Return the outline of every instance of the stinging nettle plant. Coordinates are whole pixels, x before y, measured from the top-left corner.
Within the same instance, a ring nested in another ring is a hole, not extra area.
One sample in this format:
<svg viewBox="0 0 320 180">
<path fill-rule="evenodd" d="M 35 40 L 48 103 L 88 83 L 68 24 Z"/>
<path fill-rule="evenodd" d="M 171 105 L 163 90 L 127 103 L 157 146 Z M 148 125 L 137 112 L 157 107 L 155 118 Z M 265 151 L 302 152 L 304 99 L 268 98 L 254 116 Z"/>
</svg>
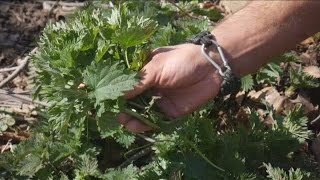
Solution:
<svg viewBox="0 0 320 180">
<path fill-rule="evenodd" d="M 138 73 L 146 62 L 152 49 L 157 47 L 182 43 L 195 34 L 209 28 L 208 20 L 202 17 L 194 18 L 188 16 L 170 3 L 130 1 L 112 9 L 101 9 L 91 5 L 76 13 L 69 21 L 50 24 L 45 28 L 39 42 L 39 51 L 33 58 L 33 64 L 37 67 L 36 96 L 49 102 L 50 106 L 42 111 L 43 116 L 31 138 L 21 144 L 12 152 L 0 157 L 0 168 L 6 171 L 3 175 L 7 177 L 24 178 L 31 177 L 37 179 L 193 179 L 259 179 L 279 177 L 295 179 L 312 178 L 316 174 L 308 172 L 307 168 L 297 165 L 296 159 L 290 157 L 312 134 L 307 128 L 307 121 L 300 108 L 296 108 L 285 117 L 273 115 L 273 111 L 269 109 L 269 113 L 276 121 L 269 130 L 261 123 L 257 112 L 253 110 L 250 117 L 252 124 L 248 130 L 240 124 L 228 130 L 220 130 L 210 116 L 210 106 L 176 121 L 168 121 L 155 105 L 156 98 L 146 93 L 132 100 L 123 99 L 124 92 L 132 89 L 139 81 Z M 154 128 L 154 132 L 146 135 L 135 135 L 128 132 L 118 123 L 117 117 L 120 112 L 125 112 Z M 179 3 L 183 8 L 188 8 L 196 14 L 207 14 L 193 1 Z M 120 162 L 113 162 L 106 153 L 113 152 L 112 156 L 121 156 Z M 254 84 L 249 78 L 250 85 L 243 83 L 247 90 Z M 295 164 L 295 168 L 291 168 L 290 163 Z M 114 147 L 115 151 L 107 151 Z M 119 143 L 122 147 L 114 144 Z"/>
</svg>

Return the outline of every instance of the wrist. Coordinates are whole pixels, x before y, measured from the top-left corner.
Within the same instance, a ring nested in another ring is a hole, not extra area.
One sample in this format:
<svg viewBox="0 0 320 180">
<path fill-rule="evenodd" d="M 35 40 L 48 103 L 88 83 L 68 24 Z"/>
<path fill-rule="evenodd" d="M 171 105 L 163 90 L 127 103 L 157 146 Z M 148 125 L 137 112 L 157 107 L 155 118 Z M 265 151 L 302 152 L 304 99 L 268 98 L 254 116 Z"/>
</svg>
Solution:
<svg viewBox="0 0 320 180">
<path fill-rule="evenodd" d="M 212 65 L 211 68 L 215 67 L 214 76 L 212 77 L 220 77 L 219 79 L 215 78 L 216 82 L 218 79 L 219 84 L 221 88 L 220 93 L 222 95 L 226 95 L 235 92 L 240 89 L 241 83 L 240 78 L 235 75 L 232 70 L 222 48 L 216 40 L 216 38 L 211 33 L 207 31 L 203 31 L 194 36 L 192 39 L 188 40 L 188 42 L 190 42 L 196 45 L 201 45 L 200 50 L 201 48 L 201 54 L 202 59 L 204 59 L 207 65 L 210 64 Z"/>
<path fill-rule="evenodd" d="M 218 42 L 222 49 L 224 53 L 224 55 L 234 75 L 238 77 L 242 77 L 243 75 L 248 74 L 242 68 L 242 66 L 238 66 L 240 65 L 236 63 L 241 56 L 240 56 L 238 52 L 240 50 L 237 48 L 241 47 L 238 42 L 233 41 L 235 40 L 229 38 L 222 30 L 222 32 L 218 30 L 215 30 L 211 32 L 215 37 L 217 42 Z M 222 63 L 221 59 L 219 58 L 220 63 Z M 210 51 L 212 51 L 213 47 L 212 46 Z"/>
<path fill-rule="evenodd" d="M 223 68 L 223 61 L 222 61 L 220 56 L 217 50 L 214 46 L 208 46 L 205 51 L 211 59 L 215 62 L 221 67 Z M 212 75 L 216 78 L 217 81 L 216 82 L 220 87 L 223 81 L 223 77 L 219 72 L 219 70 L 212 65 L 204 56 L 201 51 L 199 54 L 203 59 L 203 61 L 205 61 L 207 65 L 212 71 L 211 70 Z"/>
<path fill-rule="evenodd" d="M 210 33 L 211 32 L 205 31 L 193 36 L 195 37 L 188 41 L 191 42 L 195 44 L 201 45 L 201 53 L 205 60 L 210 64 L 216 69 L 215 74 L 220 74 L 213 77 L 220 77 L 218 85 L 219 83 L 221 87 L 220 93 L 221 95 L 225 95 L 236 92 L 240 88 L 241 84 L 240 78 L 235 75 L 232 70 L 222 48 L 216 40 L 215 36 Z"/>
</svg>

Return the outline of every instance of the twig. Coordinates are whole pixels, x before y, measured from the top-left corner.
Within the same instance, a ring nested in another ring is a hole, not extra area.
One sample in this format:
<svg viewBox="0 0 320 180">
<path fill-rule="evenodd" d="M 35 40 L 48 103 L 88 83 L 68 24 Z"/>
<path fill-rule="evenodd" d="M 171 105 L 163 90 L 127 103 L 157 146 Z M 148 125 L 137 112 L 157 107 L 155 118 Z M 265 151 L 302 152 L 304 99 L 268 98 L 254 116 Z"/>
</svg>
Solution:
<svg viewBox="0 0 320 180">
<path fill-rule="evenodd" d="M 0 94 L 6 94 L 7 96 L 11 96 L 11 97 L 26 101 L 30 103 L 33 103 L 41 105 L 46 107 L 51 106 L 48 103 L 36 100 L 33 100 L 32 98 L 22 95 L 17 94 L 13 94 L 7 91 L 0 89 Z"/>
<path fill-rule="evenodd" d="M 13 71 L 17 69 L 17 67 L 12 67 L 10 68 L 4 68 L 0 69 L 0 73 Z"/>
<path fill-rule="evenodd" d="M 315 119 L 310 122 L 310 125 L 313 126 L 314 126 L 320 123 L 320 113 Z"/>
<path fill-rule="evenodd" d="M 12 149 L 10 147 L 12 143 L 11 144 L 12 139 L 9 139 L 5 146 L 1 147 L 1 155 L 3 153 L 7 150 Z"/>
<path fill-rule="evenodd" d="M 0 135 L 0 139 L 3 140 L 9 140 L 11 139 L 13 141 L 17 141 L 19 142 L 24 140 L 31 136 L 31 133 L 26 133 L 28 132 L 22 133 L 23 132 L 16 134 L 12 132 L 2 132 L 2 135 Z"/>
<path fill-rule="evenodd" d="M 32 115 L 34 116 L 38 116 L 40 112 L 35 111 L 31 111 L 31 113 L 29 109 L 22 109 L 19 107 L 20 108 L 14 107 L 7 107 L 9 108 L 0 107 L 0 113 L 10 114 L 11 115 L 24 116 L 28 116 Z"/>
<path fill-rule="evenodd" d="M 1 82 L 0 83 L 0 88 L 1 88 L 5 85 L 10 81 L 16 77 L 19 73 L 26 65 L 28 62 L 29 57 L 30 59 L 30 55 L 31 55 L 37 51 L 37 48 L 34 48 L 30 53 L 30 54 L 25 57 L 22 61 L 20 65 L 16 68 L 12 74 L 11 74 L 5 79 Z"/>
<path fill-rule="evenodd" d="M 181 16 L 186 15 L 191 18 L 196 18 L 194 17 L 189 14 L 191 11 L 190 12 L 186 11 L 185 11 L 179 6 L 174 2 L 170 0 L 169 3 L 176 7 L 182 14 L 183 15 Z"/>
<path fill-rule="evenodd" d="M 137 134 L 135 135 L 143 139 L 148 142 L 153 143 L 157 142 L 156 141 L 155 139 L 148 137 L 142 134 L 138 134 L 140 133 Z"/>
<path fill-rule="evenodd" d="M 17 94 L 30 95 L 30 91 L 17 91 L 19 92 L 15 91 L 7 91 L 0 89 L 0 94 Z"/>
<path fill-rule="evenodd" d="M 8 102 L 4 103 L 1 102 L 0 107 L 0 109 L 1 107 L 0 112 L 2 112 L 2 108 L 21 108 L 22 104 L 23 103 L 12 103 Z"/>
<path fill-rule="evenodd" d="M 86 3 L 78 2 L 71 2 L 55 1 L 42 1 L 42 2 L 47 4 L 50 5 L 58 5 L 62 6 L 77 7 L 82 7 L 86 5 Z M 107 8 L 109 8 L 113 6 L 110 4 L 102 4 L 102 7 Z"/>
<path fill-rule="evenodd" d="M 43 1 L 43 3 L 45 3 L 49 5 L 54 5 L 69 6 L 78 7 L 82 7 L 86 4 L 85 3 L 79 2 L 71 2 L 55 1 Z"/>
<path fill-rule="evenodd" d="M 133 162 L 146 155 L 147 154 L 148 154 L 152 151 L 151 147 L 149 147 L 147 148 L 142 150 L 132 156 L 120 165 L 119 168 L 123 168 L 127 166 Z"/>
</svg>

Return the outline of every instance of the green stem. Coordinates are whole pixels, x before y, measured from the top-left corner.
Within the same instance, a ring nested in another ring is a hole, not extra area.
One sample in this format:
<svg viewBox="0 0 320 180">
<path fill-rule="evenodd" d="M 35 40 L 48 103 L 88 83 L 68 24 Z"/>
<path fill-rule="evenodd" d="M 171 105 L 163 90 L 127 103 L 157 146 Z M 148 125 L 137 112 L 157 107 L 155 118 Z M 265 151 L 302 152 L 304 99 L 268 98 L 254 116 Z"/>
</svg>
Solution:
<svg viewBox="0 0 320 180">
<path fill-rule="evenodd" d="M 216 165 L 207 158 L 194 144 L 195 143 L 190 142 L 187 138 L 184 138 L 185 140 L 201 157 L 202 158 L 213 167 L 223 172 L 224 172 L 226 171 L 222 168 Z"/>
<path fill-rule="evenodd" d="M 127 47 L 124 52 L 125 54 L 125 59 L 127 67 L 130 69 L 130 65 L 128 57 L 128 52 Z"/>
<path fill-rule="evenodd" d="M 145 140 L 146 141 L 151 143 L 152 144 L 156 142 L 156 140 L 150 137 L 148 137 L 142 134 L 137 134 L 135 135 Z"/>
<path fill-rule="evenodd" d="M 87 131 L 87 142 L 89 145 L 89 119 L 86 119 L 87 125 L 86 129 Z"/>
<path fill-rule="evenodd" d="M 151 122 L 147 119 L 141 115 L 133 111 L 128 109 L 124 109 L 124 113 L 125 113 L 136 118 L 143 123 L 155 129 L 159 129 L 161 128 L 157 125 Z"/>
<path fill-rule="evenodd" d="M 136 108 L 138 108 L 143 110 L 146 108 L 142 105 L 132 101 L 128 101 L 128 104 L 134 106 Z"/>
<path fill-rule="evenodd" d="M 128 159 L 128 155 L 132 154 L 132 153 L 137 151 L 141 149 L 143 149 L 149 147 L 153 145 L 151 142 L 150 144 L 148 144 L 135 148 L 130 150 L 125 153 L 124 154 L 123 156 L 127 159 Z"/>
</svg>

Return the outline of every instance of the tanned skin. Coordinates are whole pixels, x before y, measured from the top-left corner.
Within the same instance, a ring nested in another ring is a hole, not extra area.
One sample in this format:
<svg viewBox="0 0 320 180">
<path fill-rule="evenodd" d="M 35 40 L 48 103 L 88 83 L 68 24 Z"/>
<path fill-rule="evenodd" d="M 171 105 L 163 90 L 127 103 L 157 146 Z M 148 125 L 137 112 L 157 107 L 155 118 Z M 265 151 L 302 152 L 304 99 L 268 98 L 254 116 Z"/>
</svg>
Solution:
<svg viewBox="0 0 320 180">
<path fill-rule="evenodd" d="M 219 44 L 223 47 L 233 71 L 239 77 L 252 73 L 268 62 L 273 57 L 293 48 L 297 43 L 319 31 L 320 31 L 320 1 L 310 0 L 292 1 L 254 1 L 218 25 L 212 32 L 215 36 Z M 201 46 L 189 44 L 180 45 L 160 48 L 155 50 L 150 61 L 141 71 L 141 82 L 131 91 L 126 93 L 126 98 L 132 98 L 148 90 L 162 98 L 158 101 L 158 105 L 165 114 L 170 117 L 176 118 L 190 113 L 202 106 L 215 97 L 219 92 L 222 79 L 217 71 L 204 57 L 201 53 Z M 126 114 L 119 114 L 119 122 L 125 126 L 129 131 L 137 133 L 150 130 L 152 129 Z M 208 51 L 211 57 L 221 64 L 219 57 L 215 49 L 213 48 Z"/>
</svg>

